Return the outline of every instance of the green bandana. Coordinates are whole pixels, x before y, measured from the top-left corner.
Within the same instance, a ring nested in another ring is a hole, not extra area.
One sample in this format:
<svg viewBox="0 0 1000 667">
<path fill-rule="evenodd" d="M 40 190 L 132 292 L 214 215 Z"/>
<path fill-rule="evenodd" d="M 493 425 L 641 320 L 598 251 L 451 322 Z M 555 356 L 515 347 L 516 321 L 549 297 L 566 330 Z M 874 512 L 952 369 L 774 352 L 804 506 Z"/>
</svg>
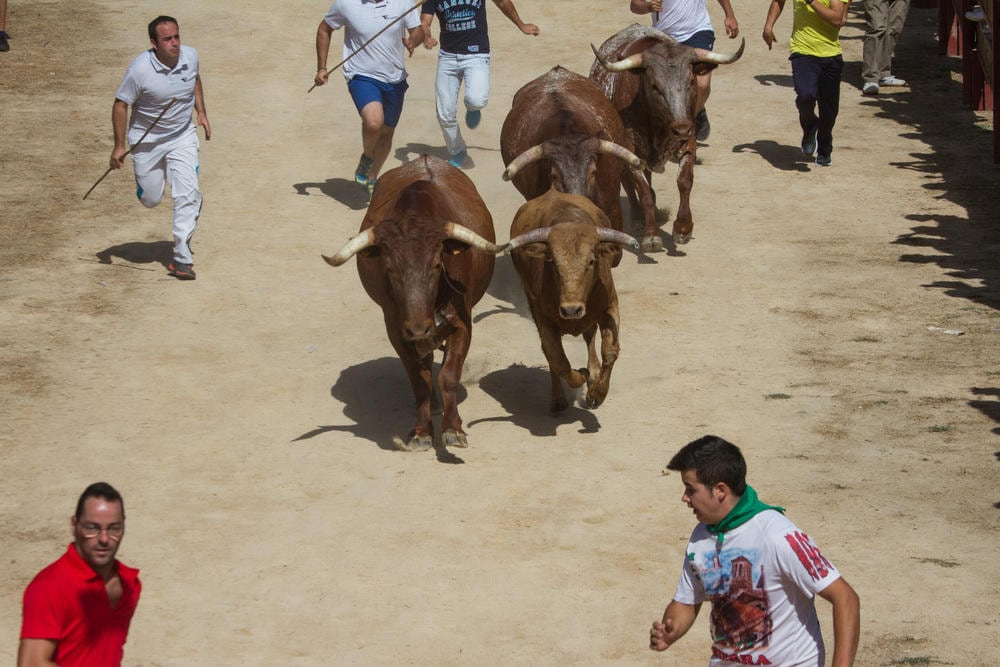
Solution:
<svg viewBox="0 0 1000 667">
<path fill-rule="evenodd" d="M 745 523 L 762 511 L 774 510 L 784 514 L 785 508 L 768 505 L 760 501 L 754 489 L 747 484 L 745 492 L 737 503 L 719 523 L 707 526 L 707 530 L 712 534 L 717 535 L 718 544 L 720 548 L 724 540 L 724 533 L 729 531 Z"/>
</svg>

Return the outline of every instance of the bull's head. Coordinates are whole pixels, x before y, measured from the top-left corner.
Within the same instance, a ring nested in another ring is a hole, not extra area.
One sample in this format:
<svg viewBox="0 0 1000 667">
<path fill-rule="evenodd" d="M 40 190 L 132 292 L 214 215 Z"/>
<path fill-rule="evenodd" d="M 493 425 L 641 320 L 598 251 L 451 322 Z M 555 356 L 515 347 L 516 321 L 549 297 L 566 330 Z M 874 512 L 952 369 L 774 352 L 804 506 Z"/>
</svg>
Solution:
<svg viewBox="0 0 1000 667">
<path fill-rule="evenodd" d="M 682 45 L 663 35 L 658 41 L 644 50 L 617 61 L 612 61 L 604 56 L 591 44 L 597 60 L 603 67 L 612 72 L 636 71 L 640 76 L 641 86 L 645 96 L 652 108 L 650 112 L 664 121 L 672 141 L 683 142 L 693 138 L 694 124 L 695 77 L 720 65 L 733 63 L 741 57 L 745 48 L 745 39 L 741 40 L 740 48 L 732 55 Z"/>
<path fill-rule="evenodd" d="M 429 204 L 429 193 L 412 186 L 401 195 L 393 210 L 378 222 L 351 239 L 335 255 L 322 257 L 329 265 L 339 266 L 355 255 L 378 261 L 377 271 L 381 274 L 398 310 L 403 337 L 410 341 L 423 341 L 434 335 L 435 319 L 440 319 L 438 294 L 443 272 L 447 275 L 447 265 L 455 256 L 473 249 L 494 255 L 502 249 L 466 227 L 454 222 L 439 222 L 425 213 L 434 209 Z"/>
<path fill-rule="evenodd" d="M 586 315 L 586 304 L 596 282 L 601 281 L 609 285 L 611 260 L 621 246 L 630 246 L 638 250 L 639 244 L 632 236 L 605 226 L 596 226 L 581 213 L 564 220 L 524 233 L 510 240 L 504 250 L 506 254 L 517 248 L 530 257 L 550 262 L 559 290 L 559 316 L 565 319 L 580 319 Z M 601 223 L 608 226 L 611 222 L 601 213 Z"/>
<path fill-rule="evenodd" d="M 551 139 L 526 150 L 512 160 L 503 173 L 503 179 L 509 181 L 520 171 L 528 165 L 543 159 L 548 159 L 551 164 L 551 186 L 561 192 L 577 194 L 591 198 L 597 197 L 597 157 L 601 154 L 614 156 L 632 167 L 643 168 L 643 162 L 628 149 L 616 143 L 597 137 L 590 137 L 583 135 L 566 135 Z"/>
</svg>

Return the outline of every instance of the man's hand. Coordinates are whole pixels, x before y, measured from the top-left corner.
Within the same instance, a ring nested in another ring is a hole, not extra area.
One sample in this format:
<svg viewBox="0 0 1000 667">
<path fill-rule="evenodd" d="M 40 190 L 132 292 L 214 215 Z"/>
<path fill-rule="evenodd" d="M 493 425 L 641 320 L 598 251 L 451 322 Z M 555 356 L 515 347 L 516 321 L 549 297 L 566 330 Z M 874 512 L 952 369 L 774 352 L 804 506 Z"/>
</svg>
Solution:
<svg viewBox="0 0 1000 667">
<path fill-rule="evenodd" d="M 776 39 L 773 32 L 773 28 L 769 26 L 765 26 L 762 35 L 763 39 L 767 45 L 769 50 L 771 50 L 772 46 L 776 41 Z"/>
<path fill-rule="evenodd" d="M 536 36 L 540 34 L 540 30 L 537 25 L 528 23 L 529 24 L 522 24 L 524 25 L 520 28 L 523 34 L 529 35 Z"/>
<path fill-rule="evenodd" d="M 328 74 L 325 67 L 318 70 L 314 79 L 314 85 L 319 86 L 325 85 L 328 81 Z"/>
<path fill-rule="evenodd" d="M 738 21 L 734 18 L 725 18 L 725 27 L 727 36 L 732 39 L 736 38 L 739 34 L 739 30 Z"/>
<path fill-rule="evenodd" d="M 119 169 L 123 166 L 124 158 L 127 152 L 127 149 L 123 147 L 115 147 L 112 151 L 109 164 L 111 169 Z"/>
<path fill-rule="evenodd" d="M 438 41 L 434 38 L 429 33 L 425 33 L 424 45 L 426 49 L 432 49 L 438 45 Z"/>
<path fill-rule="evenodd" d="M 663 651 L 669 648 L 679 637 L 673 626 L 672 619 L 666 619 L 665 622 L 653 622 L 650 632 L 650 649 L 657 651 Z"/>
<path fill-rule="evenodd" d="M 198 114 L 197 125 L 204 128 L 205 136 L 206 141 L 209 141 L 211 137 L 211 129 L 209 121 L 206 114 Z"/>
</svg>

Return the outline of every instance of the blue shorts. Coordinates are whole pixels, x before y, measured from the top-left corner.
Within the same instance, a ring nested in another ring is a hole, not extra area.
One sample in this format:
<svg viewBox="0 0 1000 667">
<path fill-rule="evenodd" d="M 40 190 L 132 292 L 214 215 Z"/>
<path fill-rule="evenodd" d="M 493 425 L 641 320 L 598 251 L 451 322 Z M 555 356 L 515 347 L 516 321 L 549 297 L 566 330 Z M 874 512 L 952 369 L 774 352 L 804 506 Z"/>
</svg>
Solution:
<svg viewBox="0 0 1000 667">
<path fill-rule="evenodd" d="M 715 39 L 715 35 L 714 31 L 708 30 L 700 31 L 691 36 L 688 40 L 682 42 L 683 44 L 691 47 L 712 50 L 714 46 Z"/>
<path fill-rule="evenodd" d="M 359 114 L 366 105 L 372 102 L 378 102 L 383 106 L 384 124 L 389 127 L 396 127 L 401 115 L 405 95 L 408 85 L 405 79 L 395 84 L 391 84 L 361 75 L 355 75 L 348 83 L 348 88 Z"/>
</svg>

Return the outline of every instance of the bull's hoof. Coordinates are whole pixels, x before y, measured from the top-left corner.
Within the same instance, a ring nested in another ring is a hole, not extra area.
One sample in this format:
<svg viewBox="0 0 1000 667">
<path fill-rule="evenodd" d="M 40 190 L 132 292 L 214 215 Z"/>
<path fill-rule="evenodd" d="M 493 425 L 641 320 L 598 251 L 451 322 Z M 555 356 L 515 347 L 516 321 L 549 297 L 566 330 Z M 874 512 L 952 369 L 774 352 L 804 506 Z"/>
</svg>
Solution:
<svg viewBox="0 0 1000 667">
<path fill-rule="evenodd" d="M 675 231 L 672 236 L 674 243 L 678 245 L 682 245 L 686 244 L 690 241 L 692 237 L 691 233 L 686 234 L 682 234 Z"/>
<path fill-rule="evenodd" d="M 591 387 L 587 393 L 584 407 L 591 409 L 597 409 L 605 401 L 607 394 L 607 390 L 594 387 Z"/>
<path fill-rule="evenodd" d="M 395 438 L 395 443 L 398 449 L 409 452 L 416 452 L 427 451 L 433 447 L 433 439 L 430 435 L 414 433 L 410 435 L 407 441 L 403 442 L 401 439 Z"/>
<path fill-rule="evenodd" d="M 447 447 L 468 448 L 468 442 L 466 434 L 462 432 L 451 430 L 447 430 L 442 435 L 443 445 Z"/>
<path fill-rule="evenodd" d="M 641 240 L 641 247 L 644 252 L 663 252 L 663 242 L 659 235 L 654 236 L 643 236 Z"/>
</svg>

